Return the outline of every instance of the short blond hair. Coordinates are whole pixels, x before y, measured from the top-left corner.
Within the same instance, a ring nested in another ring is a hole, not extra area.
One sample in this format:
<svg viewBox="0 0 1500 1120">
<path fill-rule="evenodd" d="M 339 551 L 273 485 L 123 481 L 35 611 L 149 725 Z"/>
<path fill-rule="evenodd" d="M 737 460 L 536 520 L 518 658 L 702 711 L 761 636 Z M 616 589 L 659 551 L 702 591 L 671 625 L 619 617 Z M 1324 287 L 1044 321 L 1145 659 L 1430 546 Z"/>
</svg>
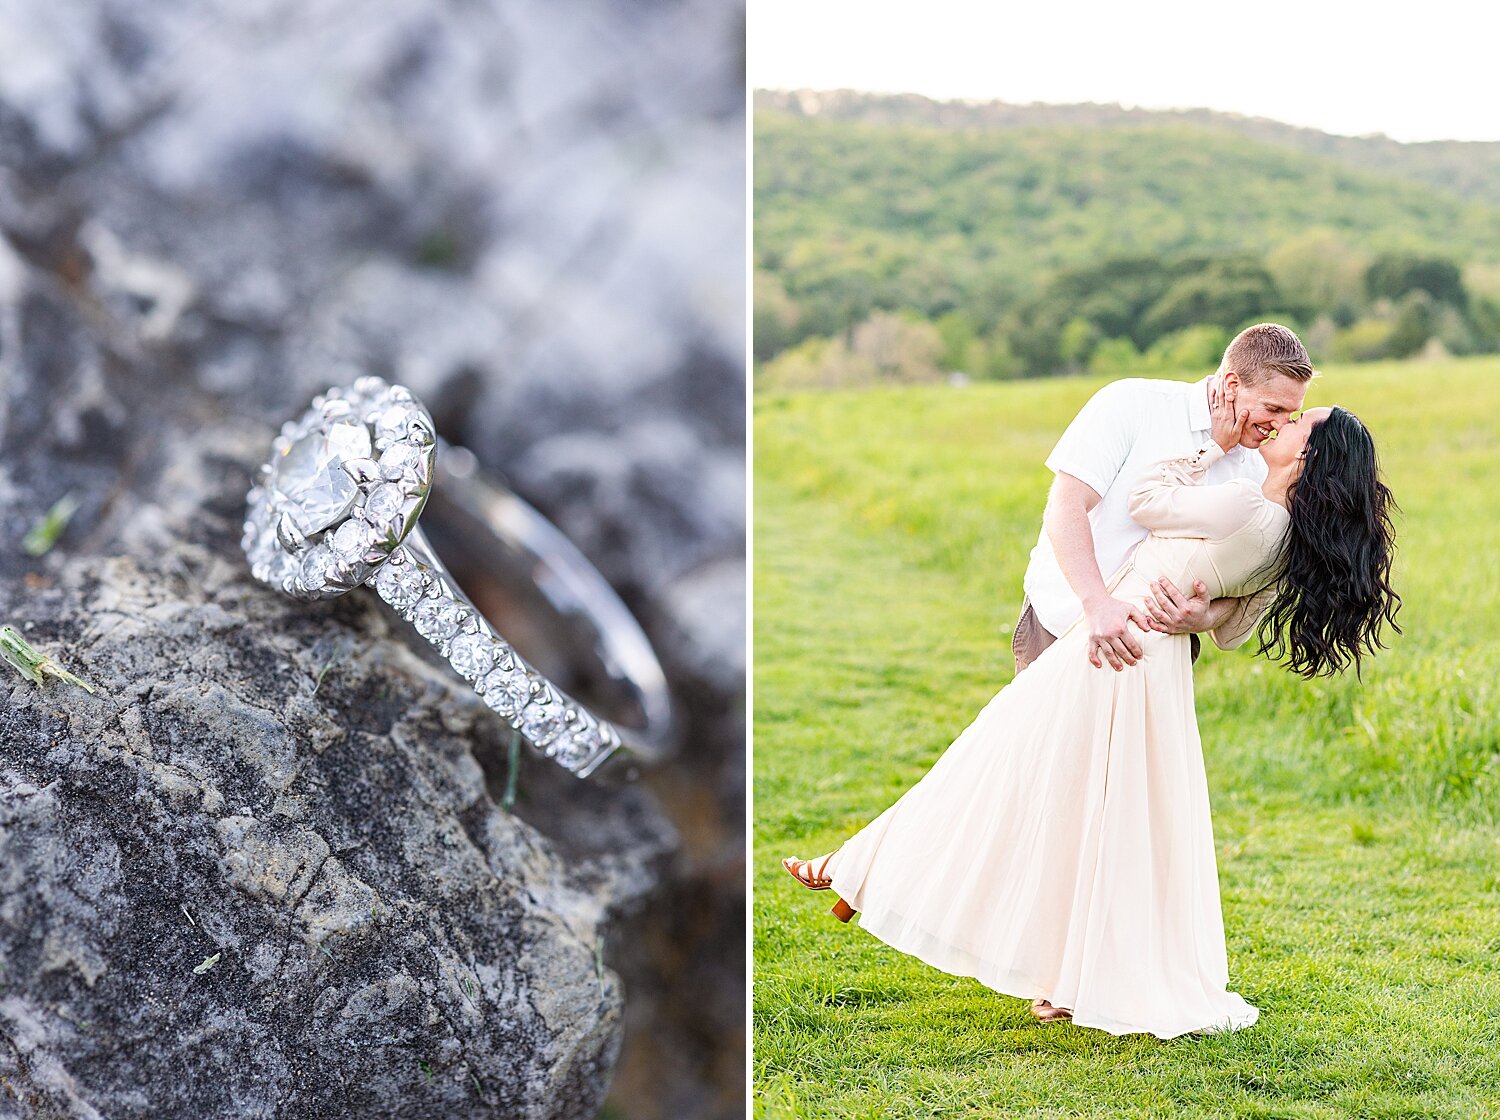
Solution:
<svg viewBox="0 0 1500 1120">
<path fill-rule="evenodd" d="M 1220 373 L 1236 372 L 1241 383 L 1248 386 L 1261 383 L 1277 373 L 1305 383 L 1316 375 L 1309 356 L 1297 335 L 1287 327 L 1274 323 L 1259 323 L 1243 329 L 1226 347 L 1219 369 Z"/>
</svg>

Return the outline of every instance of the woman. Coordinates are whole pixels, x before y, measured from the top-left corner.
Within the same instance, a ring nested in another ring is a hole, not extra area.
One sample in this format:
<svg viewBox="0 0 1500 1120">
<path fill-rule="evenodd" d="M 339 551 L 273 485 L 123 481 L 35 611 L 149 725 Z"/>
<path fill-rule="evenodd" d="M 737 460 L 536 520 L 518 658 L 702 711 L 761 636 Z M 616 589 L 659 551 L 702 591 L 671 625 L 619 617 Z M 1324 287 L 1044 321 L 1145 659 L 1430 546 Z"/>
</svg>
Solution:
<svg viewBox="0 0 1500 1120">
<path fill-rule="evenodd" d="M 1142 635 L 1145 658 L 1121 673 L 1093 668 L 1085 657 L 1087 628 L 1077 623 L 993 699 L 914 787 L 833 853 L 810 861 L 788 858 L 782 863 L 803 886 L 836 891 L 841 920 L 862 911 L 862 926 L 882 940 L 950 973 L 970 976 L 1003 993 L 1030 998 L 1043 1022 L 1061 1018 L 1116 1034 L 1148 1032 L 1162 1038 L 1252 1025 L 1259 1010 L 1230 991 L 1206 779 L 1194 711 L 1189 638 L 1153 630 Z M 1200 580 L 1214 597 L 1243 597 L 1240 608 L 1212 634 L 1221 649 L 1240 646 L 1265 612 L 1260 651 L 1286 657 L 1288 668 L 1308 678 L 1337 672 L 1377 649 L 1401 602 L 1389 583 L 1392 555 L 1391 494 L 1379 479 L 1373 442 L 1360 421 L 1341 407 L 1308 410 L 1260 447 L 1269 472 L 1262 486 L 1244 478 L 1217 486 L 1196 483 L 1219 456 L 1239 443 L 1247 418 L 1229 399 L 1214 409 L 1212 439 L 1192 455 L 1159 463 L 1131 493 L 1130 514 L 1151 532 L 1109 584 L 1116 598 L 1141 600 L 1163 575 L 1183 587 Z"/>
</svg>

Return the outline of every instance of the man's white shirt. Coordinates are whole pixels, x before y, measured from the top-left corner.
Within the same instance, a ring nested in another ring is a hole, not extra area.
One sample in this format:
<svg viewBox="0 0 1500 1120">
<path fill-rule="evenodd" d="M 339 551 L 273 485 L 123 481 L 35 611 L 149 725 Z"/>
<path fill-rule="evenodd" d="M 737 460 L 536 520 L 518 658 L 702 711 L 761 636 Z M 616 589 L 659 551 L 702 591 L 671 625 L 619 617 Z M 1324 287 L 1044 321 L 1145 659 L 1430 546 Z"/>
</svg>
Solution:
<svg viewBox="0 0 1500 1120">
<path fill-rule="evenodd" d="M 1128 494 L 1151 466 L 1162 459 L 1191 453 L 1211 437 L 1212 424 L 1207 395 L 1208 377 L 1193 383 L 1128 377 L 1100 388 L 1071 422 L 1045 462 L 1051 471 L 1070 473 L 1102 496 L 1089 515 L 1100 572 L 1108 581 L 1148 532 L 1128 515 Z M 1060 635 L 1082 615 L 1082 605 L 1061 571 L 1044 526 L 1031 555 L 1023 586 L 1039 622 L 1051 635 Z M 1204 484 L 1219 483 L 1242 477 L 1263 483 L 1267 470 L 1260 453 L 1238 445 L 1205 472 Z"/>
</svg>

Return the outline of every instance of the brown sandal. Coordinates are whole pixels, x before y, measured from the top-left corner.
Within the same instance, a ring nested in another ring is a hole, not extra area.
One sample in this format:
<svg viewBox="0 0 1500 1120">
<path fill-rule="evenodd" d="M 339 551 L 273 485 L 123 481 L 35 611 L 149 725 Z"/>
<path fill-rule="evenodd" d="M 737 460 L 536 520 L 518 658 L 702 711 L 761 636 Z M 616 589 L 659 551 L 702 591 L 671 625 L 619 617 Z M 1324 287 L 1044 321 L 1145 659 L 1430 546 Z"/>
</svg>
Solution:
<svg viewBox="0 0 1500 1120">
<path fill-rule="evenodd" d="M 831 877 L 826 874 L 827 865 L 835 853 L 831 852 L 815 861 L 799 859 L 792 857 L 783 857 L 782 866 L 802 885 L 813 890 L 825 890 L 831 887 Z M 814 862 L 818 865 L 814 871 Z"/>
<path fill-rule="evenodd" d="M 1071 1020 L 1071 1010 L 1054 1006 L 1047 999 L 1038 999 L 1033 1001 L 1030 1009 L 1032 1014 L 1043 1024 L 1047 1023 Z"/>
<path fill-rule="evenodd" d="M 829 853 L 815 861 L 804 860 L 793 857 L 783 857 L 782 864 L 785 870 L 802 885 L 813 890 L 830 890 L 832 879 L 826 873 L 827 864 L 835 853 Z M 857 912 L 846 901 L 839 898 L 831 909 L 839 921 L 847 923 Z"/>
</svg>

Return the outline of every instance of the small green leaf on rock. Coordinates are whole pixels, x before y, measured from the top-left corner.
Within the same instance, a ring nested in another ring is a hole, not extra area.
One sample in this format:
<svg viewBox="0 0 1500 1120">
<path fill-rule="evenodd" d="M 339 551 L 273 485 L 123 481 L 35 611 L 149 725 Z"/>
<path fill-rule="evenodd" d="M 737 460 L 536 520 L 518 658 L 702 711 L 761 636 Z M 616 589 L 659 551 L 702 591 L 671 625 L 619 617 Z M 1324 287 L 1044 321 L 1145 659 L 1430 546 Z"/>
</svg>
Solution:
<svg viewBox="0 0 1500 1120">
<path fill-rule="evenodd" d="M 22 538 L 22 548 L 33 557 L 45 555 L 54 546 L 79 506 L 78 500 L 70 493 L 59 499 Z"/>
<path fill-rule="evenodd" d="M 197 975 L 202 975 L 217 965 L 222 955 L 218 952 L 207 958 L 198 965 L 194 967 L 193 972 Z"/>
<path fill-rule="evenodd" d="M 322 666 L 317 674 L 312 695 L 316 695 L 326 675 L 335 662 L 343 659 L 353 648 L 353 641 L 340 641 L 334 645 L 332 652 Z"/>
<path fill-rule="evenodd" d="M 42 685 L 46 676 L 50 675 L 93 693 L 93 687 L 60 667 L 57 663 L 31 646 L 13 625 L 0 626 L 0 656 L 26 679 L 37 685 Z"/>
</svg>

